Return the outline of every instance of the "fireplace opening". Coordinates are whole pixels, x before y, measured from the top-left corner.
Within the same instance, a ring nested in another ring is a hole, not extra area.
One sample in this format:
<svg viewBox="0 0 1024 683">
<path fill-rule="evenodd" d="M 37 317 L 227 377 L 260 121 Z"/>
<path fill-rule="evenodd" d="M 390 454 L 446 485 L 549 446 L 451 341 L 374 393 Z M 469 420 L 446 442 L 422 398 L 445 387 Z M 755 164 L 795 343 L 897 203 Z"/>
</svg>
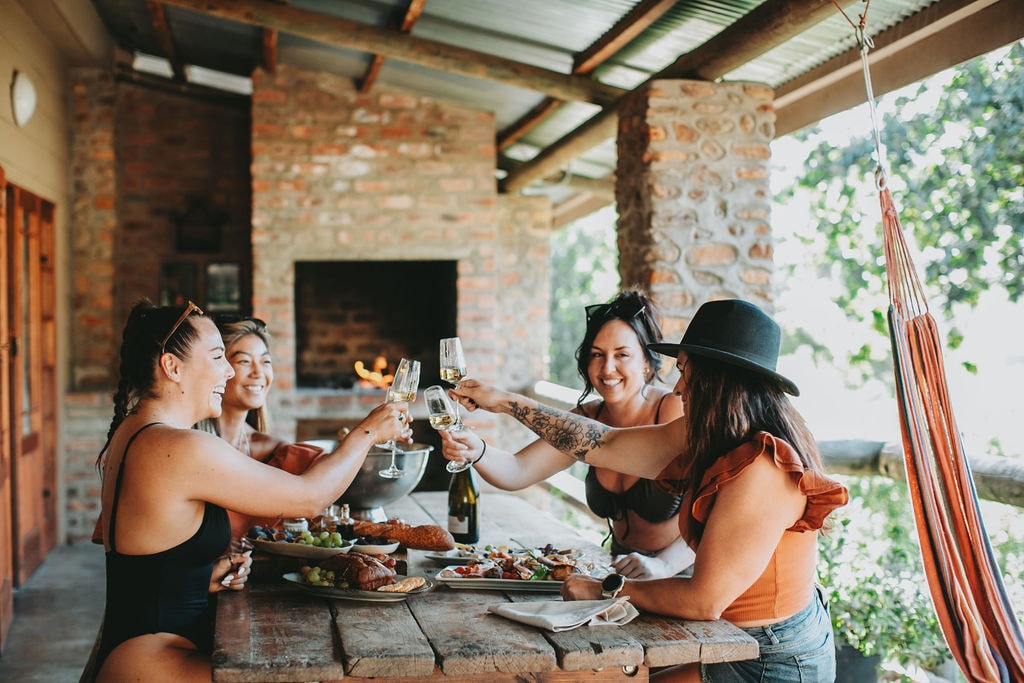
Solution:
<svg viewBox="0 0 1024 683">
<path fill-rule="evenodd" d="M 352 389 L 362 387 L 373 389 L 356 372 L 357 362 L 369 370 L 383 358 L 387 363 L 384 373 L 392 372 L 402 357 L 419 360 L 421 364 L 421 388 L 439 381 L 439 339 L 456 335 L 457 291 L 457 261 L 416 261 L 359 261 L 295 262 L 296 375 L 299 388 Z"/>
</svg>

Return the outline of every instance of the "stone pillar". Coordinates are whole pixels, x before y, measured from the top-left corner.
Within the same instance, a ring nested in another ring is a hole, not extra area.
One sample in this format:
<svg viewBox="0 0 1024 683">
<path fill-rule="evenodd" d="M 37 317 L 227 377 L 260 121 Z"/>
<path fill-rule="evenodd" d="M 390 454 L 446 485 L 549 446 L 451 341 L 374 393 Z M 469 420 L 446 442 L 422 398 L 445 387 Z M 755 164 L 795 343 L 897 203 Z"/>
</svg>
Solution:
<svg viewBox="0 0 1024 683">
<path fill-rule="evenodd" d="M 664 317 L 665 339 L 676 341 L 699 305 L 713 299 L 740 297 L 770 311 L 772 306 L 773 244 L 769 220 L 771 203 L 769 180 L 770 143 L 774 135 L 773 90 L 757 83 L 729 83 L 683 80 L 658 80 L 629 95 L 620 108 L 616 194 L 619 209 L 618 240 L 622 286 L 637 286 L 649 291 Z"/>
</svg>

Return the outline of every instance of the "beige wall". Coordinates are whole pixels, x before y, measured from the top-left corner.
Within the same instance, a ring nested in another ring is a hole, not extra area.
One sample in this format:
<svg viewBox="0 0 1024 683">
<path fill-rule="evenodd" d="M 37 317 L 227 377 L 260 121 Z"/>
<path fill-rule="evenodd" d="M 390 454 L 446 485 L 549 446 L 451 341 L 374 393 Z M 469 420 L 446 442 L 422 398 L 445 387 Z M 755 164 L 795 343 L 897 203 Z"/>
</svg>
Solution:
<svg viewBox="0 0 1024 683">
<path fill-rule="evenodd" d="M 79 0 L 0 0 L 0 161 L 9 182 L 53 202 L 56 207 L 58 396 L 64 396 L 68 388 L 70 296 L 71 268 L 69 255 L 70 175 L 70 114 L 69 67 L 109 60 L 113 47 L 90 3 Z M 35 113 L 24 127 L 15 126 L 10 98 L 10 88 L 15 70 L 28 74 L 35 84 L 38 100 Z M 62 481 L 64 438 L 58 438 L 58 481 Z M 59 514 L 58 538 L 65 538 L 65 515 Z M 58 489 L 58 510 L 65 509 L 64 490 L 61 485 Z M 74 26 L 78 34 L 71 34 L 67 26 Z M 58 413 L 58 420 L 63 423 L 64 414 Z M 25 8 L 31 8 L 31 17 Z"/>
</svg>

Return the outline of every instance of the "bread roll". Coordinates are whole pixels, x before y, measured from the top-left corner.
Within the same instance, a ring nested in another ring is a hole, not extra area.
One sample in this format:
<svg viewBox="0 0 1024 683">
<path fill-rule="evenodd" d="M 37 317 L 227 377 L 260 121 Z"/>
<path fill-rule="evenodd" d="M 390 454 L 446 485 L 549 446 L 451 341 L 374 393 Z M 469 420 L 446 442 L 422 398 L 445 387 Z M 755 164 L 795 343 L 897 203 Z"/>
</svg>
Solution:
<svg viewBox="0 0 1024 683">
<path fill-rule="evenodd" d="M 354 527 L 355 533 L 360 536 L 374 536 L 392 539 L 399 542 L 407 548 L 420 550 L 445 551 L 455 548 L 455 541 L 448 530 L 435 525 L 429 525 L 411 526 L 406 524 L 384 523 L 377 523 L 366 521 L 356 521 Z"/>
</svg>

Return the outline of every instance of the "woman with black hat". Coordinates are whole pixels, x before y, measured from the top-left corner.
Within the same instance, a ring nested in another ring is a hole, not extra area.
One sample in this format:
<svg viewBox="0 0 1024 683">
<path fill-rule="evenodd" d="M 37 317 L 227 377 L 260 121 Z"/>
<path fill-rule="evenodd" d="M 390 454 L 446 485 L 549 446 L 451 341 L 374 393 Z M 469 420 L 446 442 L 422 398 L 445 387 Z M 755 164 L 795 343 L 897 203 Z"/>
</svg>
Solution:
<svg viewBox="0 0 1024 683">
<path fill-rule="evenodd" d="M 799 395 L 796 385 L 776 371 L 781 335 L 779 327 L 756 306 L 737 299 L 706 302 L 696 313 L 679 344 L 650 344 L 652 350 L 675 357 L 680 376 L 674 390 L 684 402 L 684 417 L 664 425 L 616 429 L 583 416 L 545 406 L 528 398 L 465 380 L 453 392 L 466 407 L 508 413 L 564 453 L 587 463 L 657 480 L 685 497 L 679 527 L 696 554 L 692 576 L 634 581 L 613 573 L 603 580 L 582 576 L 571 576 L 561 588 L 564 599 L 597 599 L 625 595 L 640 610 L 699 620 L 725 618 L 751 634 L 761 645 L 759 659 L 736 662 L 685 665 L 661 672 L 654 680 L 791 682 L 835 680 L 834 646 L 827 604 L 815 583 L 818 534 L 830 512 L 848 501 L 847 490 L 825 475 L 813 436 L 785 394 Z"/>
</svg>

